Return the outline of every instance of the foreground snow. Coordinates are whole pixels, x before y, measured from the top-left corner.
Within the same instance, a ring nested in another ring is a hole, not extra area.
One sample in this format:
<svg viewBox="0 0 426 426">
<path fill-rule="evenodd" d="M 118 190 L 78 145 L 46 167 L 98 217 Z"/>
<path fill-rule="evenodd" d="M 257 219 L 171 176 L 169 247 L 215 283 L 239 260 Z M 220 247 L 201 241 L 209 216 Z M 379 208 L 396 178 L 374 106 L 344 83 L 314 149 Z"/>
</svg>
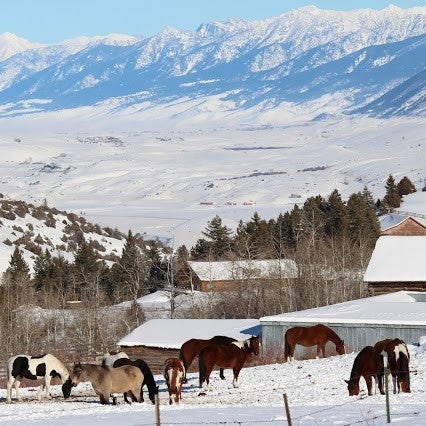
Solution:
<svg viewBox="0 0 426 426">
<path fill-rule="evenodd" d="M 227 380 L 222 382 L 214 372 L 212 380 L 213 390 L 202 396 L 198 396 L 197 375 L 189 374 L 189 384 L 184 386 L 183 403 L 177 407 L 168 405 L 167 392 L 162 377 L 157 377 L 160 386 L 161 420 L 163 425 L 180 424 L 253 424 L 264 425 L 285 423 L 282 393 L 287 393 L 294 424 L 382 424 L 386 423 L 384 396 L 378 395 L 366 398 L 365 383 L 361 382 L 362 394 L 357 397 L 349 397 L 343 380 L 348 378 L 356 354 L 352 354 L 317 360 L 297 361 L 293 363 L 269 365 L 243 369 L 240 376 L 240 388 L 232 388 L 231 371 L 226 371 Z M 60 386 L 53 387 L 53 401 L 39 403 L 34 401 L 35 389 L 28 389 L 22 393 L 31 400 L 9 405 L 1 403 L 0 424 L 58 424 L 62 425 L 99 424 L 105 425 L 124 424 L 153 425 L 155 417 L 154 408 L 149 401 L 142 404 L 127 405 L 121 402 L 118 406 L 101 406 L 90 385 L 84 383 L 73 390 L 73 398 L 64 402 L 60 395 Z M 410 366 L 412 394 L 390 395 L 392 421 L 402 425 L 424 425 L 426 421 L 426 379 L 423 373 L 426 366 L 426 351 L 415 352 L 414 347 L 410 347 L 412 358 Z M 0 397 L 4 402 L 5 390 L 0 390 Z"/>
</svg>

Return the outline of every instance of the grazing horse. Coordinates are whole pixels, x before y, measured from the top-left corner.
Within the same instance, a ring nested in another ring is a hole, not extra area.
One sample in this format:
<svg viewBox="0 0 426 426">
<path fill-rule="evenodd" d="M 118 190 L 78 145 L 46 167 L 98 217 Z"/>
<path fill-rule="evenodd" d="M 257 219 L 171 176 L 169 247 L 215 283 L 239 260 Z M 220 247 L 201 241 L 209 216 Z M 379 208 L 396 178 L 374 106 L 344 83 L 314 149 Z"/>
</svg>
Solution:
<svg viewBox="0 0 426 426">
<path fill-rule="evenodd" d="M 402 392 L 410 393 L 410 387 L 409 366 L 410 356 L 405 342 L 397 338 L 395 339 L 387 339 L 377 342 L 374 347 L 376 362 L 380 364 L 379 379 L 379 383 L 383 385 L 384 371 L 383 355 L 386 353 L 388 357 L 388 366 L 392 376 L 393 386 L 393 393 Z"/>
<path fill-rule="evenodd" d="M 96 393 L 100 398 L 101 404 L 109 404 L 110 395 L 116 393 L 127 393 L 133 401 L 141 402 L 142 398 L 142 386 L 144 377 L 139 368 L 130 365 L 114 368 L 107 366 L 101 366 L 93 364 L 85 364 L 77 363 L 73 369 L 71 377 L 73 386 L 75 386 L 81 382 L 90 381 Z M 116 405 L 116 399 L 113 395 L 113 404 Z"/>
<path fill-rule="evenodd" d="M 122 352 L 109 352 L 105 354 L 104 355 L 102 359 L 102 366 L 108 366 L 113 367 L 114 362 L 119 359 L 126 358 L 124 359 L 129 359 L 129 357 L 125 352 L 121 351 Z"/>
<path fill-rule="evenodd" d="M 168 388 L 169 396 L 169 404 L 178 404 L 182 398 L 181 393 L 183 381 L 185 374 L 185 368 L 183 362 L 178 358 L 169 358 L 165 361 L 164 368 L 164 375 L 166 383 Z"/>
<path fill-rule="evenodd" d="M 120 367 L 124 365 L 132 365 L 139 368 L 144 376 L 143 386 L 146 385 L 148 389 L 149 398 L 154 405 L 155 403 L 155 396 L 158 392 L 159 387 L 157 386 L 152 373 L 149 367 L 145 361 L 141 359 L 136 359 L 138 360 L 133 361 L 127 358 L 120 358 L 115 361 L 113 365 L 113 369 L 114 368 Z M 127 396 L 128 395 L 124 394 L 124 398 L 127 403 Z M 141 402 L 143 402 L 143 396 L 141 390 Z"/>
<path fill-rule="evenodd" d="M 334 343 L 336 347 L 336 351 L 339 355 L 343 355 L 345 352 L 345 348 L 344 341 L 331 329 L 322 324 L 318 324 L 310 327 L 304 327 L 298 326 L 291 328 L 286 331 L 284 339 L 285 347 L 285 357 L 286 361 L 290 361 L 294 360 L 294 351 L 296 344 L 299 344 L 306 347 L 317 346 L 317 358 L 318 358 L 321 350 L 323 359 L 325 355 L 325 346 L 328 341 L 330 341 Z"/>
<path fill-rule="evenodd" d="M 243 341 L 237 341 L 230 344 L 220 345 L 210 345 L 201 350 L 199 357 L 199 384 L 202 388 L 204 381 L 209 387 L 209 377 L 215 365 L 216 365 L 222 368 L 232 368 L 234 375 L 233 386 L 238 387 L 237 381 L 240 371 L 250 354 L 259 355 L 260 343 L 259 336 L 252 336 L 251 338 Z"/>
<path fill-rule="evenodd" d="M 72 384 L 69 373 L 64 364 L 51 354 L 46 354 L 39 356 L 18 355 L 10 358 L 7 365 L 7 375 L 8 379 L 7 386 L 7 402 L 11 403 L 12 390 L 12 386 L 14 386 L 18 401 L 21 401 L 19 391 L 20 381 L 24 378 L 32 380 L 42 379 L 42 383 L 37 394 L 38 400 L 41 400 L 44 387 L 46 388 L 46 398 L 50 398 L 50 381 L 52 377 L 57 377 L 61 380 L 64 399 L 70 396 Z"/>
<path fill-rule="evenodd" d="M 179 357 L 183 362 L 185 368 L 185 372 L 184 383 L 187 383 L 186 374 L 191 364 L 195 358 L 199 354 L 201 350 L 210 345 L 224 344 L 228 344 L 237 341 L 236 339 L 225 336 L 214 336 L 213 338 L 204 340 L 205 339 L 191 339 L 187 341 L 182 345 L 180 350 Z M 222 367 L 220 370 L 220 377 L 223 381 L 225 379 Z"/>
<path fill-rule="evenodd" d="M 381 366 L 374 354 L 374 348 L 371 346 L 365 346 L 355 358 L 351 372 L 349 381 L 344 380 L 348 385 L 349 396 L 359 395 L 360 390 L 359 383 L 361 376 L 364 377 L 367 387 L 369 397 L 372 395 L 372 378 L 374 377 L 375 381 L 379 386 L 380 393 L 384 395 L 383 385 L 379 380 L 378 376 Z"/>
</svg>

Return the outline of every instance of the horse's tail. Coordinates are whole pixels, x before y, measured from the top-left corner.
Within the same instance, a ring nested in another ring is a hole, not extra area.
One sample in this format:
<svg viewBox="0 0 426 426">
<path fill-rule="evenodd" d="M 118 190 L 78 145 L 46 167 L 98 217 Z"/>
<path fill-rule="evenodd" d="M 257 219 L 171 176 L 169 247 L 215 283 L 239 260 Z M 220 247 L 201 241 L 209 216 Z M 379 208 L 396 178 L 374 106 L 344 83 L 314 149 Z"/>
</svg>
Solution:
<svg viewBox="0 0 426 426">
<path fill-rule="evenodd" d="M 148 389 L 149 397 L 152 402 L 155 403 L 155 394 L 158 394 L 158 388 L 151 370 L 147 364 L 147 363 L 141 360 L 140 361 L 139 365 L 138 365 L 142 372 L 144 376 L 143 386 L 144 385 L 146 385 Z"/>
<path fill-rule="evenodd" d="M 201 388 L 205 380 L 206 374 L 206 368 L 204 360 L 203 352 L 201 351 L 199 354 L 199 384 L 200 388 Z"/>
<path fill-rule="evenodd" d="M 287 331 L 284 336 L 285 354 L 284 353 L 285 361 L 288 361 L 290 356 L 290 346 L 288 342 L 287 333 Z"/>
</svg>

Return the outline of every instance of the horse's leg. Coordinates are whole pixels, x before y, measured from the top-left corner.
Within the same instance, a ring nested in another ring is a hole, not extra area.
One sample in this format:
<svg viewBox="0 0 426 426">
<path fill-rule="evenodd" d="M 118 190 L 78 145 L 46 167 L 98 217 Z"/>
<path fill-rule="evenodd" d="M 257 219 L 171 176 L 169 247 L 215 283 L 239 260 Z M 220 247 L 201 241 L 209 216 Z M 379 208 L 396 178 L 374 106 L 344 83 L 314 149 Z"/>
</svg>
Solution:
<svg viewBox="0 0 426 426">
<path fill-rule="evenodd" d="M 396 394 L 397 392 L 397 381 L 396 374 L 392 374 L 393 389 L 393 393 Z"/>
<path fill-rule="evenodd" d="M 234 388 L 238 388 L 239 387 L 238 382 L 238 377 L 241 370 L 242 366 L 239 365 L 233 368 L 234 377 L 233 382 L 233 386 Z"/>
<path fill-rule="evenodd" d="M 12 387 L 16 382 L 20 383 L 19 382 L 15 377 L 14 379 L 12 375 L 8 380 L 7 385 L 7 397 L 6 401 L 9 403 L 11 403 L 12 393 Z M 18 392 L 15 384 L 15 390 L 17 398 L 18 400 Z M 18 386 L 19 388 L 19 385 Z"/>
<path fill-rule="evenodd" d="M 380 394 L 384 395 L 385 394 L 384 389 L 384 374 L 383 372 L 379 372 L 378 374 L 377 372 L 377 377 L 378 385 L 380 393 Z"/>
<path fill-rule="evenodd" d="M 220 368 L 220 372 L 219 375 L 220 373 L 220 377 L 223 381 L 224 379 L 225 381 L 224 370 L 223 368 Z"/>
<path fill-rule="evenodd" d="M 372 396 L 372 379 L 371 375 L 367 375 L 369 376 L 364 376 L 364 378 L 366 382 L 368 394 L 370 396 Z"/>
<path fill-rule="evenodd" d="M 205 380 L 206 386 L 208 390 L 212 390 L 212 388 L 209 382 L 209 378 L 214 366 L 215 365 L 206 365 L 205 378 Z"/>
<path fill-rule="evenodd" d="M 50 383 L 51 377 L 50 375 L 46 375 L 44 380 L 46 389 L 46 397 L 47 399 L 51 399 L 50 390 Z"/>
<path fill-rule="evenodd" d="M 316 359 L 319 359 L 320 350 L 320 346 L 318 343 L 317 348 L 317 352 Z"/>
<path fill-rule="evenodd" d="M 100 401 L 100 403 L 104 405 L 108 405 L 109 403 L 109 399 L 110 395 L 109 394 L 105 394 L 99 393 Z M 114 398 L 113 396 L 113 400 L 114 402 Z"/>
<path fill-rule="evenodd" d="M 45 378 L 43 378 L 40 385 L 38 390 L 36 396 L 39 401 L 41 401 L 42 397 L 42 395 L 45 385 Z"/>
</svg>

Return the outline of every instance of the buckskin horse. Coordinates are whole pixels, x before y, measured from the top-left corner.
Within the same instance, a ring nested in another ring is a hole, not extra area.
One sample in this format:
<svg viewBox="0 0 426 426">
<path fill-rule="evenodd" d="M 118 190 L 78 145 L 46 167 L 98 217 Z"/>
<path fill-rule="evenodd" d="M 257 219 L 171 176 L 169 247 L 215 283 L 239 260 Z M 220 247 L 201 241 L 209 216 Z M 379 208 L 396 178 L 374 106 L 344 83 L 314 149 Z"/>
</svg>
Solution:
<svg viewBox="0 0 426 426">
<path fill-rule="evenodd" d="M 383 366 L 375 356 L 375 352 L 373 346 L 366 346 L 359 352 L 354 361 L 349 380 L 345 380 L 348 386 L 349 395 L 352 396 L 358 395 L 360 391 L 359 382 L 361 377 L 364 377 L 367 387 L 369 397 L 372 395 L 372 378 L 374 377 L 376 383 L 378 384 L 381 395 L 385 393 L 383 389 L 383 382 L 380 382 L 378 375 L 379 375 L 380 371 Z"/>
<path fill-rule="evenodd" d="M 252 354 L 258 356 L 260 349 L 260 341 L 259 336 L 252 336 L 250 339 L 234 342 L 230 344 L 220 345 L 210 345 L 201 350 L 199 357 L 199 384 L 202 388 L 205 381 L 207 386 L 210 389 L 209 378 L 211 373 L 215 365 L 216 365 L 222 368 L 232 368 L 234 376 L 233 385 L 234 387 L 238 387 L 238 377 L 241 370 L 248 357 Z"/>
<path fill-rule="evenodd" d="M 374 347 L 374 355 L 377 363 L 380 364 L 380 369 L 378 377 L 379 379 L 379 384 L 383 385 L 384 370 L 383 357 L 384 353 L 386 353 L 388 357 L 388 366 L 392 376 L 393 386 L 393 393 L 400 392 L 410 392 L 410 387 L 409 366 L 410 356 L 405 342 L 397 338 L 395 339 L 387 339 L 377 342 Z"/>
<path fill-rule="evenodd" d="M 32 380 L 43 379 L 37 394 L 38 400 L 41 400 L 44 387 L 46 388 L 46 398 L 50 398 L 50 379 L 57 376 L 62 382 L 62 391 L 65 399 L 70 396 L 72 386 L 69 373 L 63 363 L 54 356 L 49 354 L 39 356 L 18 355 L 10 358 L 7 365 L 7 375 L 8 379 L 7 386 L 7 402 L 10 403 L 12 395 L 12 386 L 14 387 L 18 401 L 22 401 L 19 392 L 20 381 L 24 378 Z"/>
<path fill-rule="evenodd" d="M 195 358 L 199 354 L 201 350 L 210 345 L 219 345 L 232 343 L 238 341 L 235 339 L 230 337 L 224 336 L 215 336 L 210 339 L 191 339 L 187 341 L 182 345 L 180 350 L 179 357 L 182 361 L 185 368 L 185 372 L 184 383 L 187 383 L 186 374 L 191 364 Z M 225 379 L 222 367 L 220 370 L 220 377 L 223 381 Z"/>
<path fill-rule="evenodd" d="M 328 341 L 330 341 L 334 343 L 336 347 L 336 351 L 339 355 L 343 355 L 345 352 L 345 348 L 344 341 L 331 329 L 322 324 L 319 324 L 309 327 L 296 326 L 287 330 L 284 337 L 285 349 L 285 360 L 288 361 L 294 360 L 294 351 L 296 344 L 299 344 L 306 347 L 317 346 L 317 359 L 319 356 L 321 350 L 323 358 L 325 355 L 325 346 Z"/>
</svg>

